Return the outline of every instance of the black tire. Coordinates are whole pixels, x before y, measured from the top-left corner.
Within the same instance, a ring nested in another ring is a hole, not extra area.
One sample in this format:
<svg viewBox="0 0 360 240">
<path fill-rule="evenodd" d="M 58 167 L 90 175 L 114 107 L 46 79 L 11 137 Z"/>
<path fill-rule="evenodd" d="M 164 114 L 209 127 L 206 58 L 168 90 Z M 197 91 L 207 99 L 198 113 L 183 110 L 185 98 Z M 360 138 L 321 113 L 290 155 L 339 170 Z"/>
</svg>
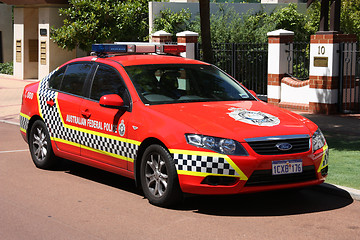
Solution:
<svg viewBox="0 0 360 240">
<path fill-rule="evenodd" d="M 57 157 L 54 155 L 51 144 L 50 136 L 46 126 L 44 122 L 40 120 L 36 120 L 32 126 L 30 133 L 29 140 L 29 146 L 33 162 L 38 168 L 45 169 L 53 169 L 58 161 Z"/>
<path fill-rule="evenodd" d="M 140 170 L 141 185 L 145 196 L 149 201 L 152 204 L 157 206 L 166 207 L 174 206 L 175 205 L 182 201 L 182 192 L 180 188 L 177 173 L 175 166 L 174 161 L 169 152 L 163 147 L 159 145 L 155 144 L 149 146 L 145 151 L 142 158 Z"/>
</svg>

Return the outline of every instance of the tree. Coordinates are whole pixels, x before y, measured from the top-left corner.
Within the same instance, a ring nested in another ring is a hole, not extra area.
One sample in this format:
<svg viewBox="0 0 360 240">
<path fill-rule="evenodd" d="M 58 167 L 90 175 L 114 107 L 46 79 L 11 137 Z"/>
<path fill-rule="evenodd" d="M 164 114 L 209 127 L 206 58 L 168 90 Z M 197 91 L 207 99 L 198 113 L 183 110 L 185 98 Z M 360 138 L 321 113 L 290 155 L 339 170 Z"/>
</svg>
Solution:
<svg viewBox="0 0 360 240">
<path fill-rule="evenodd" d="M 176 41 L 176 34 L 183 31 L 189 27 L 191 17 L 191 13 L 189 9 L 183 9 L 179 12 L 174 12 L 170 10 L 172 9 L 166 8 L 168 9 L 161 10 L 159 16 L 157 16 L 154 20 L 154 32 L 159 30 L 163 30 L 167 32 L 172 34 L 173 40 Z"/>
<path fill-rule="evenodd" d="M 352 34 L 356 34 L 358 39 L 360 39 L 360 0 L 342 0 L 341 18 L 340 27 L 343 32 L 346 33 Z"/>
<path fill-rule="evenodd" d="M 59 14 L 64 17 L 63 26 L 58 28 L 52 27 L 51 32 L 52 39 L 61 47 L 71 50 L 77 47 L 86 51 L 90 51 L 92 43 L 98 43 L 120 41 L 143 41 L 148 35 L 148 4 L 149 0 L 129 0 L 125 1 L 113 0 L 69 0 L 69 7 L 60 9 Z"/>
<path fill-rule="evenodd" d="M 360 39 L 360 0 L 342 0 L 341 3 L 340 29 L 341 32 L 347 34 L 353 34 L 357 35 L 357 38 Z M 319 30 L 320 12 L 320 1 L 314 1 L 308 10 L 308 14 L 310 18 L 308 23 L 309 29 L 312 28 L 315 32 Z"/>
<path fill-rule="evenodd" d="M 211 39 L 212 43 L 219 42 L 225 42 L 236 43 L 245 42 L 260 43 L 267 42 L 267 32 L 268 32 L 278 29 L 287 29 L 295 32 L 295 41 L 309 41 L 310 34 L 314 34 L 316 26 L 311 28 L 308 22 L 309 18 L 307 15 L 297 12 L 297 4 L 290 4 L 283 8 L 278 8 L 269 13 L 265 12 L 264 9 L 256 12 L 252 10 L 242 14 L 237 13 L 234 8 L 229 7 L 225 4 L 220 4 L 217 12 L 211 15 L 210 19 Z M 190 24 L 190 29 L 196 32 L 200 32 L 199 19 L 197 19 Z"/>
<path fill-rule="evenodd" d="M 211 43 L 210 22 L 210 1 L 208 0 L 199 0 L 200 15 L 201 35 L 202 42 L 203 56 L 203 60 L 206 62 L 212 63 L 213 61 L 213 57 Z"/>
</svg>

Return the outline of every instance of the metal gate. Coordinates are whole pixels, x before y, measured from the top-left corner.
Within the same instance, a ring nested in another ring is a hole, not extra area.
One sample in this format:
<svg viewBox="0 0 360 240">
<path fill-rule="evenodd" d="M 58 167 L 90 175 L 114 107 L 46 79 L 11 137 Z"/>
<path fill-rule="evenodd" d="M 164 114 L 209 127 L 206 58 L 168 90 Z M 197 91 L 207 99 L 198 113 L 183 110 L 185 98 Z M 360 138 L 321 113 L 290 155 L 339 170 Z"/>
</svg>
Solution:
<svg viewBox="0 0 360 240">
<path fill-rule="evenodd" d="M 360 113 L 360 58 L 359 43 L 340 43 L 340 58 L 339 81 L 339 112 L 346 113 Z"/>
<path fill-rule="evenodd" d="M 309 79 L 309 66 L 310 58 L 309 60 L 310 52 L 310 43 L 308 42 L 293 42 L 291 43 L 287 43 L 288 49 L 286 51 L 288 55 L 287 58 L 288 63 L 288 67 L 286 75 L 288 75 L 293 78 L 295 78 L 299 80 L 305 80 Z"/>
<path fill-rule="evenodd" d="M 212 43 L 214 62 L 214 64 L 232 76 L 249 89 L 254 90 L 259 98 L 266 101 L 267 99 L 267 83 L 268 49 L 268 43 Z M 198 42 L 196 52 L 196 59 L 202 60 L 202 49 L 200 44 Z"/>
</svg>

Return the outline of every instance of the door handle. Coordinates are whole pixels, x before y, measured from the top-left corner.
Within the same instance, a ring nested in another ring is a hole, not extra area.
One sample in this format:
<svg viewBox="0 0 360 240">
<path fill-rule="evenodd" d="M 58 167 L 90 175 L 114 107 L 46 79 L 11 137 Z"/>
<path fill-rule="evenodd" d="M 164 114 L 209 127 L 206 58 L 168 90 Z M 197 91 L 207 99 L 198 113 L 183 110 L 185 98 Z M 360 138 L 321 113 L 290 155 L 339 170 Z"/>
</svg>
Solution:
<svg viewBox="0 0 360 240">
<path fill-rule="evenodd" d="M 82 110 L 81 113 L 83 116 L 83 117 L 87 119 L 90 118 L 91 114 L 87 108 L 86 110 Z"/>
<path fill-rule="evenodd" d="M 53 99 L 49 99 L 51 100 L 46 101 L 47 105 L 51 107 L 53 107 L 55 103 Z"/>
</svg>

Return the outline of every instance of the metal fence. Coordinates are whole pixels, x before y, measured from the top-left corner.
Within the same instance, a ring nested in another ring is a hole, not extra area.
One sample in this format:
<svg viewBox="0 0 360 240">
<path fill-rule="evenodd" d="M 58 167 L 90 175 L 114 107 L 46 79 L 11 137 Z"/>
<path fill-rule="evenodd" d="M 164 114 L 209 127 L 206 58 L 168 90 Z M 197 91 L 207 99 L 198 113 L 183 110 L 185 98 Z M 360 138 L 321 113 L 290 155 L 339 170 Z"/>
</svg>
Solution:
<svg viewBox="0 0 360 240">
<path fill-rule="evenodd" d="M 232 76 L 243 84 L 247 88 L 255 91 L 261 99 L 266 100 L 267 90 L 268 43 L 214 43 L 212 44 L 214 60 L 214 64 Z M 202 60 L 202 51 L 201 44 L 198 43 L 196 49 L 196 59 Z"/>
<path fill-rule="evenodd" d="M 360 54 L 359 43 L 340 43 L 340 58 L 339 81 L 339 111 L 343 113 L 360 113 Z"/>
<path fill-rule="evenodd" d="M 296 78 L 300 80 L 305 80 L 309 79 L 309 65 L 310 47 L 310 43 L 306 42 L 295 42 L 293 43 L 288 43 L 288 50 L 285 50 L 288 54 L 287 58 L 288 64 L 287 74 L 292 77 Z"/>
</svg>

